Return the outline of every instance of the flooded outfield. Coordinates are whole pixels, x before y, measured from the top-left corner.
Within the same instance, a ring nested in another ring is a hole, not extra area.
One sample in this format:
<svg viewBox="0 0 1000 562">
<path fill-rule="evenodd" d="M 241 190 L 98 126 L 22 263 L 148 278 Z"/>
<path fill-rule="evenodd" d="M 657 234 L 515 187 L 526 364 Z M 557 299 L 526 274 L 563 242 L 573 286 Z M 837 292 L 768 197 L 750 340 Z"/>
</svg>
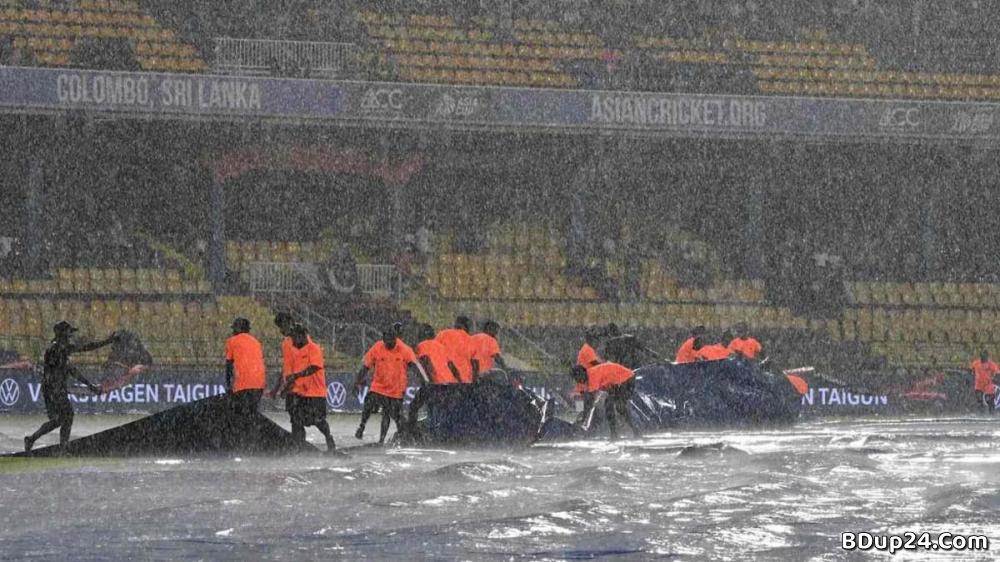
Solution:
<svg viewBox="0 0 1000 562">
<path fill-rule="evenodd" d="M 436 450 L 353 448 L 347 457 L 82 459 L 0 461 L 0 550 L 6 558 L 67 559 L 277 559 L 330 558 L 557 559 L 594 557 L 719 559 L 772 558 L 842 560 L 853 556 L 840 550 L 840 532 L 850 531 L 974 533 L 1000 539 L 999 425 L 987 419 L 895 420 L 814 421 L 784 431 L 668 433 L 616 444 L 603 441 L 566 443 L 515 450 Z M 0 450 L 14 451 L 40 418 L 9 416 L 0 418 Z M 77 435 L 121 424 L 129 418 L 114 416 L 77 416 Z M 353 446 L 354 416 L 331 417 L 340 446 Z M 987 553 L 963 553 L 960 557 L 987 558 Z"/>
</svg>

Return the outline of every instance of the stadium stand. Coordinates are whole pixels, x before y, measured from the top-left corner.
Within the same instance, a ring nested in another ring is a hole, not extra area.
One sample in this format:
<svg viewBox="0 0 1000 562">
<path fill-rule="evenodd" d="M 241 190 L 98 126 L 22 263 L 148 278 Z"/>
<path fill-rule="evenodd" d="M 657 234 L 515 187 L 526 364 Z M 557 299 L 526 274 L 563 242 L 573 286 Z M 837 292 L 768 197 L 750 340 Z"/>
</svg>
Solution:
<svg viewBox="0 0 1000 562">
<path fill-rule="evenodd" d="M 1000 295 L 1000 285 L 984 283 L 921 283 L 849 282 L 850 305 L 844 311 L 841 321 L 844 336 L 868 343 L 872 349 L 887 357 L 890 366 L 912 367 L 930 365 L 961 367 L 984 349 L 994 355 L 1000 347 L 1000 332 L 996 327 L 1000 318 L 997 299 Z"/>
<path fill-rule="evenodd" d="M 506 22 L 489 12 L 448 15 L 366 7 L 352 14 L 344 7 L 321 8 L 302 3 L 302 16 L 309 24 L 291 33 L 299 43 L 267 45 L 278 55 L 289 49 L 324 52 L 323 41 L 337 42 L 360 35 L 361 49 L 337 53 L 328 74 L 337 77 L 350 64 L 362 64 L 365 76 L 419 82 L 561 88 L 599 88 L 627 86 L 647 90 L 855 97 L 888 97 L 900 99 L 990 100 L 1000 98 L 1000 74 L 979 71 L 943 70 L 921 60 L 881 60 L 864 37 L 850 39 L 850 33 L 816 29 L 780 33 L 728 28 L 724 25 L 687 26 L 682 32 L 669 26 L 644 25 L 641 33 L 630 33 L 627 25 L 617 26 L 585 11 L 573 25 L 553 19 L 514 16 Z M 128 0 L 90 0 L 37 4 L 8 0 L 0 8 L 0 60 L 8 64 L 129 69 L 176 72 L 205 72 L 209 67 L 203 54 L 217 48 L 216 38 L 242 33 L 231 41 L 258 40 L 267 24 L 242 28 L 210 25 L 183 3 L 173 6 L 156 4 L 153 11 L 182 28 L 188 21 L 200 21 L 198 28 L 181 30 L 166 26 L 136 2 Z M 265 62 L 219 62 L 229 70 L 266 71 Z M 290 37 L 272 37 L 279 29 L 274 24 L 269 42 Z M 315 66 L 299 60 L 296 65 Z"/>
<path fill-rule="evenodd" d="M 370 40 L 387 52 L 399 69 L 399 78 L 406 81 L 553 87 L 604 87 L 622 84 L 613 75 L 626 74 L 659 78 L 631 80 L 639 89 L 746 93 L 748 74 L 760 94 L 937 99 L 996 99 L 1000 94 L 1000 75 L 964 72 L 927 72 L 895 68 L 879 61 L 864 42 L 838 39 L 825 30 L 803 31 L 793 38 L 777 36 L 745 36 L 739 32 L 722 33 L 710 27 L 689 30 L 690 36 L 672 36 L 648 31 L 623 42 L 625 29 L 613 29 L 602 37 L 583 23 L 569 30 L 559 21 L 515 18 L 507 30 L 492 17 L 474 17 L 463 23 L 454 17 L 365 10 L 358 15 Z M 580 61 L 598 63 L 608 80 L 586 79 L 587 71 L 571 63 Z"/>
<path fill-rule="evenodd" d="M 598 88 L 723 93 L 880 97 L 893 99 L 992 100 L 1000 93 L 1000 76 L 989 62 L 975 68 L 957 60 L 930 61 L 927 47 L 914 48 L 908 60 L 866 31 L 838 26 L 803 31 L 791 25 L 733 26 L 707 17 L 678 21 L 648 16 L 637 26 L 586 11 L 572 19 L 542 8 L 527 18 L 517 10 L 507 22 L 485 8 L 466 7 L 441 14 L 428 4 L 387 3 L 339 9 L 336 27 L 328 13 L 298 31 L 265 21 L 278 7 L 249 23 L 211 15 L 198 21 L 189 3 L 89 0 L 50 2 L 1 0 L 0 5 L 0 64 L 193 72 L 207 71 L 211 42 L 227 35 L 268 42 L 356 41 L 370 77 L 419 82 L 555 88 Z M 668 349 L 695 323 L 720 331 L 742 321 L 774 341 L 806 342 L 804 348 L 820 356 L 830 348 L 896 367 L 962 366 L 981 348 L 998 352 L 1000 335 L 994 328 L 1000 308 L 1000 285 L 974 281 L 980 270 L 960 271 L 945 257 L 937 273 L 901 267 L 887 249 L 874 256 L 882 268 L 865 274 L 846 272 L 846 302 L 830 298 L 830 313 L 811 310 L 812 301 L 794 304 L 776 287 L 787 272 L 769 262 L 758 276 L 726 266 L 744 248 L 727 246 L 743 215 L 698 227 L 698 234 L 682 233 L 637 256 L 590 254 L 579 260 L 570 253 L 564 224 L 515 228 L 505 221 L 484 230 L 483 248 L 471 249 L 453 241 L 465 235 L 459 224 L 441 227 L 440 243 L 416 269 L 416 280 L 403 307 L 441 327 L 459 312 L 497 319 L 554 353 L 574 347 L 582 327 L 618 320 Z M 123 318 L 123 307 L 135 306 L 136 326 L 157 337 L 173 333 L 193 334 L 192 343 L 157 343 L 166 363 L 215 362 L 215 343 L 197 343 L 200 337 L 222 337 L 230 319 L 218 293 L 234 292 L 247 299 L 247 286 L 210 287 L 199 270 L 204 255 L 185 260 L 152 241 L 130 245 L 131 256 L 96 253 L 112 235 L 99 204 L 92 223 L 44 253 L 41 270 L 0 279 L 7 339 L 42 338 L 56 313 L 80 313 L 97 333 L 109 324 L 98 317 Z M 690 199 L 729 201 L 750 182 L 783 181 L 768 197 L 795 200 L 837 185 L 905 184 L 927 170 L 907 170 L 923 153 L 864 147 L 878 162 L 860 160 L 875 169 L 891 159 L 884 175 L 850 177 L 850 162 L 861 158 L 848 147 L 833 152 L 846 155 L 828 179 L 809 177 L 809 165 L 794 164 L 807 172 L 797 178 L 743 175 L 744 167 L 760 171 L 781 158 L 757 160 L 760 145 L 692 148 L 685 165 L 681 148 L 652 144 L 650 149 L 681 152 L 670 171 L 687 166 L 695 171 L 678 173 L 677 181 L 705 190 Z M 261 236 L 272 240 L 229 240 L 225 262 L 234 280 L 244 279 L 252 262 L 324 264 L 334 251 L 328 243 L 300 239 L 236 219 L 229 224 L 228 236 Z M 776 212 L 762 229 L 795 231 L 793 238 L 822 239 L 835 227 L 811 224 L 808 212 L 789 212 L 788 222 Z M 958 263 L 988 238 L 958 232 Z M 735 179 L 700 175 L 706 161 L 728 161 Z M 345 201 L 359 192 L 377 193 L 382 179 L 338 191 Z M 94 174 L 62 180 L 66 187 L 118 180 Z M 944 169 L 971 160 L 958 153 L 926 166 Z M 382 201 L 368 202 L 343 215 L 335 230 Z M 691 215 L 730 211 L 727 205 L 688 206 Z M 643 215 L 637 222 L 684 223 L 686 218 Z M 996 174 L 974 163 L 964 182 Z M 265 306 L 240 300 L 261 320 L 272 312 Z M 245 180 L 251 187 L 262 183 L 257 173 L 276 173 L 263 166 Z M 823 200 L 845 216 L 854 212 L 852 205 Z M 302 211 L 281 203 L 274 208 L 289 218 Z M 304 1 L 285 11 L 320 10 L 316 4 Z M 772 251 L 809 257 L 814 248 Z M 298 186 L 302 178 L 288 176 L 274 183 Z M 388 264 L 394 257 L 380 248 L 371 252 Z M 69 204 L 54 214 L 69 217 L 79 209 Z M 423 138 L 400 143 L 424 147 L 435 143 Z M 661 181 L 666 174 L 654 170 L 643 182 Z M 194 205 L 185 200 L 172 207 L 181 214 Z M 808 278 L 784 292 L 795 292 L 815 280 Z M 707 193 L 725 180 L 736 187 Z M 980 194 L 966 190 L 961 197 L 973 202 Z M 110 157 L 89 167 L 96 170 L 115 160 Z M 640 211 L 633 205 L 614 220 Z M 193 150 L 177 161 L 202 157 Z M 240 71 L 263 73 L 260 64 Z M 231 140 L 221 135 L 205 146 Z M 842 285 L 839 271 L 829 281 Z M 942 173 L 940 184 L 956 180 Z M 441 178 L 417 178 L 433 185 Z M 484 225 L 481 215 L 467 222 Z M 175 149 L 165 140 L 163 154 Z M 136 157 L 134 169 L 148 163 Z"/>
<path fill-rule="evenodd" d="M 868 348 L 869 340 L 843 336 L 839 322 L 796 315 L 788 308 L 767 302 L 761 281 L 719 278 L 702 287 L 679 284 L 678 273 L 656 259 L 643 262 L 640 294 L 637 299 L 611 300 L 584 278 L 570 273 L 558 238 L 545 228 L 502 224 L 488 230 L 486 248 L 480 254 L 454 253 L 446 235 L 427 270 L 425 291 L 412 291 L 402 305 L 420 321 L 446 327 L 457 314 L 466 314 L 480 321 L 493 318 L 507 329 L 508 338 L 519 357 L 535 365 L 561 369 L 571 359 L 568 354 L 578 347 L 584 329 L 613 321 L 635 333 L 662 356 L 672 358 L 674 349 L 693 326 L 704 325 L 716 336 L 742 322 L 769 343 L 773 358 L 786 368 L 816 363 L 820 366 L 857 369 L 872 368 L 885 362 Z"/>
<path fill-rule="evenodd" d="M 7 62 L 42 66 L 63 67 L 78 66 L 104 68 L 107 61 L 101 54 L 109 50 L 125 48 L 139 69 L 149 71 L 200 72 L 206 70 L 207 66 L 193 46 L 180 40 L 173 30 L 161 26 L 156 20 L 141 9 L 139 3 L 127 0 L 80 0 L 74 2 L 50 3 L 31 8 L 26 2 L 7 2 L 0 7 L 0 39 L 6 39 L 10 46 Z M 115 68 L 126 71 L 131 68 Z M 120 63 L 128 66 L 127 60 Z"/>
<path fill-rule="evenodd" d="M 599 39 L 592 34 L 562 32 L 556 22 L 522 20 L 516 21 L 513 37 L 506 38 L 492 28 L 495 21 L 477 18 L 478 25 L 461 25 L 451 16 L 383 14 L 371 11 L 361 11 L 360 18 L 370 39 L 384 48 L 398 68 L 400 78 L 407 81 L 549 87 L 568 87 L 577 85 L 577 81 L 559 67 L 562 61 L 594 58 L 600 55 Z"/>
</svg>

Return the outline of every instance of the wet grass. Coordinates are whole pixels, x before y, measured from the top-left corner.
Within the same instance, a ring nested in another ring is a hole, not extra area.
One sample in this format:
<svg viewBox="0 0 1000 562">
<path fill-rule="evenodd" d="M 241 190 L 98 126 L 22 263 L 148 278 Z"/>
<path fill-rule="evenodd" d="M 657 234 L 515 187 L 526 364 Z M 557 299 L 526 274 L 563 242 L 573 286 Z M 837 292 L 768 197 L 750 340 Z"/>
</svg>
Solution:
<svg viewBox="0 0 1000 562">
<path fill-rule="evenodd" d="M 108 465 L 114 463 L 116 459 L 96 458 L 39 457 L 0 457 L 0 475 L 34 472 L 56 469 L 77 469 Z"/>
</svg>

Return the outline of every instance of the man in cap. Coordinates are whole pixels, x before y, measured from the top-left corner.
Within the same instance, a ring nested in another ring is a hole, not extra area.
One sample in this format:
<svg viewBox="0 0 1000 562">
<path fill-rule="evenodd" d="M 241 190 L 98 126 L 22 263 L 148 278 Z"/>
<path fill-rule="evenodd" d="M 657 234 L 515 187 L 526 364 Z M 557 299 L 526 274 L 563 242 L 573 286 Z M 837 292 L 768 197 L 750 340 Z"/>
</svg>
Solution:
<svg viewBox="0 0 1000 562">
<path fill-rule="evenodd" d="M 74 411 L 68 397 L 67 379 L 71 376 L 84 384 L 95 394 L 100 394 L 100 388 L 79 374 L 74 366 L 70 364 L 70 354 L 92 351 L 111 344 L 118 338 L 114 333 L 104 340 L 80 345 L 73 336 L 78 330 L 68 322 L 64 320 L 53 326 L 54 338 L 45 352 L 43 360 L 42 393 L 48 420 L 33 434 L 24 438 L 25 451 L 30 451 L 40 437 L 58 428 L 60 429 L 60 446 L 64 447 L 69 443 L 74 416 Z"/>
<path fill-rule="evenodd" d="M 256 411 L 266 383 L 266 371 L 262 347 L 259 341 L 250 334 L 250 320 L 238 316 L 232 323 L 232 336 L 227 339 L 225 345 L 226 377 L 226 387 L 232 398 L 234 408 L 238 413 L 249 414 Z"/>
</svg>

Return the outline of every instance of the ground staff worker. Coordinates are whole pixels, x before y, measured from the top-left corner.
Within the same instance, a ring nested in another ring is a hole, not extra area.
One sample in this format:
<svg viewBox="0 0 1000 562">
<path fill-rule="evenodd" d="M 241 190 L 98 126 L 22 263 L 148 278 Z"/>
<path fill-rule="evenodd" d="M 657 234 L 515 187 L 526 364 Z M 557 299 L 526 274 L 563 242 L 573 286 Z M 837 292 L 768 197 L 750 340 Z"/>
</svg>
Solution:
<svg viewBox="0 0 1000 562">
<path fill-rule="evenodd" d="M 430 392 L 429 385 L 443 385 L 460 383 L 460 376 L 456 367 L 449 359 L 448 351 L 440 342 L 436 341 L 433 328 L 428 324 L 423 324 L 420 333 L 421 342 L 416 346 L 415 353 L 429 380 L 426 384 L 422 385 L 409 407 L 408 421 L 411 427 L 415 424 L 421 407 L 426 403 Z"/>
<path fill-rule="evenodd" d="M 414 351 L 399 339 L 395 329 L 383 330 L 381 341 L 375 343 L 365 354 L 362 366 L 357 375 L 354 386 L 356 391 L 362 387 L 365 378 L 369 371 L 373 373 L 368 393 L 365 397 L 360 424 L 355 434 L 356 438 L 362 439 L 367 421 L 374 412 L 381 409 L 383 413 L 380 429 L 379 444 L 384 444 L 391 420 L 396 422 L 397 432 L 400 428 L 400 414 L 408 380 L 407 371 L 412 366 L 417 370 L 423 380 L 426 380 L 426 375 L 418 362 Z"/>
<path fill-rule="evenodd" d="M 470 319 L 465 316 L 458 316 L 455 321 L 454 327 L 440 331 L 436 338 L 448 351 L 449 358 L 458 370 L 461 382 L 466 384 L 474 382 L 474 376 L 472 362 L 474 351 L 474 345 L 470 333 Z"/>
<path fill-rule="evenodd" d="M 696 326 L 692 330 L 689 338 L 682 343 L 677 352 L 675 358 L 675 363 L 690 363 L 698 360 L 697 350 L 701 347 L 702 343 L 701 339 L 704 335 L 706 330 L 704 326 Z"/>
<path fill-rule="evenodd" d="M 283 358 L 285 367 L 282 379 L 269 395 L 273 396 L 284 396 L 286 409 L 290 416 L 293 437 L 300 442 L 306 441 L 305 426 L 315 426 L 324 436 L 329 454 L 334 452 L 336 447 L 327 420 L 327 393 L 323 355 L 320 346 L 311 340 L 305 327 L 300 324 L 293 324 L 287 329 L 289 346 L 282 345 L 283 353 L 288 353 Z"/>
<path fill-rule="evenodd" d="M 500 369 L 508 370 L 501 354 L 501 348 L 497 338 L 499 330 L 499 324 L 492 320 L 487 320 L 483 325 L 483 331 L 471 336 L 472 356 L 472 367 L 475 378 L 492 370 L 496 364 Z"/>
<path fill-rule="evenodd" d="M 988 352 L 982 351 L 978 360 L 973 361 L 970 366 L 975 376 L 975 387 L 977 402 L 985 407 L 988 412 L 992 413 L 994 411 L 997 388 L 993 380 L 994 375 L 1000 373 L 1000 367 L 994 362 L 989 359 Z"/>
<path fill-rule="evenodd" d="M 726 359 L 731 355 L 730 349 L 720 342 L 710 344 L 700 345 L 695 349 L 695 354 L 698 361 L 712 361 Z M 722 340 L 730 339 L 724 335 Z M 696 345 L 701 343 L 700 337 Z"/>
<path fill-rule="evenodd" d="M 249 319 L 238 317 L 232 323 L 232 336 L 226 340 L 224 349 L 226 365 L 226 387 L 231 396 L 234 408 L 238 413 L 247 414 L 257 411 L 258 405 L 266 384 L 266 370 L 262 347 L 259 341 L 249 333 L 251 325 Z"/>
<path fill-rule="evenodd" d="M 48 420 L 33 434 L 24 438 L 25 452 L 30 451 L 37 439 L 58 428 L 60 429 L 60 446 L 65 447 L 70 439 L 72 426 L 74 419 L 74 411 L 68 397 L 67 379 L 71 376 L 83 383 L 95 394 L 100 394 L 100 388 L 95 385 L 78 373 L 70 363 L 70 354 L 92 351 L 108 345 L 117 340 L 117 334 L 113 334 L 104 340 L 81 345 L 74 342 L 73 334 L 78 330 L 66 321 L 61 321 L 53 327 L 54 338 L 45 352 L 43 360 L 42 393 Z"/>
<path fill-rule="evenodd" d="M 599 337 L 596 328 L 589 328 L 585 331 L 584 338 L 584 343 L 578 352 L 576 360 L 576 365 L 586 370 L 596 365 L 603 363 L 604 361 L 598 354 L 595 348 L 599 345 Z M 586 383 L 576 382 L 573 393 L 583 395 L 586 391 Z M 589 414 L 585 409 L 581 414 L 581 418 Z"/>
<path fill-rule="evenodd" d="M 740 323 L 735 326 L 736 337 L 731 340 L 728 345 L 728 349 L 735 355 L 737 354 L 750 361 L 757 361 L 759 356 L 763 354 L 763 348 L 759 341 L 755 338 L 748 335 L 748 329 L 746 323 Z"/>
<path fill-rule="evenodd" d="M 618 439 L 618 435 L 615 410 L 623 417 L 632 430 L 635 437 L 642 437 L 641 432 L 635 424 L 628 412 L 628 405 L 633 393 L 635 380 L 633 371 L 617 363 L 607 362 L 585 369 L 579 366 L 574 366 L 571 374 L 575 382 L 586 385 L 586 391 L 584 395 L 585 405 L 584 409 L 587 413 L 593 408 L 597 392 L 602 391 L 608 393 L 605 404 L 607 421 L 611 440 Z"/>
</svg>

